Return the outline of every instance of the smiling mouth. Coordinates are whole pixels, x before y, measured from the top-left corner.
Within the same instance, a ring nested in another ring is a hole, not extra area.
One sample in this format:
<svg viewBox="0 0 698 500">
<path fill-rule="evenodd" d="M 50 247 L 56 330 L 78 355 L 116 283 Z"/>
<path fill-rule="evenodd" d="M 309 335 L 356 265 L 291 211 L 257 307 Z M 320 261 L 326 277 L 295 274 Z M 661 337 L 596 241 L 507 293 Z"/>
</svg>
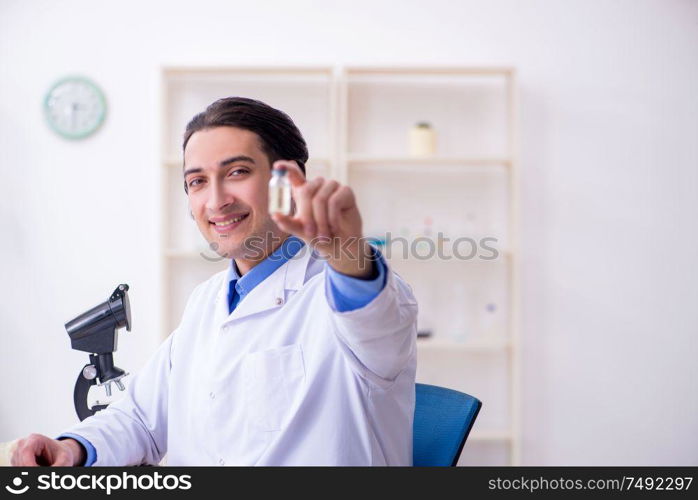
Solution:
<svg viewBox="0 0 698 500">
<path fill-rule="evenodd" d="M 250 215 L 245 213 L 244 215 L 236 217 L 220 222 L 209 222 L 217 232 L 224 232 L 234 228 L 238 225 Z"/>
</svg>

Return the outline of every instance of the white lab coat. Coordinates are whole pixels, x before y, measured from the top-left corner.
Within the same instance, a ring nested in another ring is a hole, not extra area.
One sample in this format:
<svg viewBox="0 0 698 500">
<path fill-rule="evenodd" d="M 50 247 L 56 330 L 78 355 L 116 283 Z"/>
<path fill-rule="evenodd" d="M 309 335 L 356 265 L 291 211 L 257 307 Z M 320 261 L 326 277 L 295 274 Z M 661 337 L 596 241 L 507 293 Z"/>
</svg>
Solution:
<svg viewBox="0 0 698 500">
<path fill-rule="evenodd" d="M 130 383 L 123 399 L 66 431 L 86 437 L 98 451 L 95 466 L 158 463 L 167 452 L 167 465 L 412 465 L 412 430 L 415 394 L 417 304 L 409 286 L 388 267 L 386 287 L 363 308 L 340 313 L 333 310 L 327 299 L 325 263 L 305 245 L 298 254 L 271 274 L 242 300 L 232 314 L 228 314 L 226 270 L 194 288 L 179 325 Z"/>
</svg>

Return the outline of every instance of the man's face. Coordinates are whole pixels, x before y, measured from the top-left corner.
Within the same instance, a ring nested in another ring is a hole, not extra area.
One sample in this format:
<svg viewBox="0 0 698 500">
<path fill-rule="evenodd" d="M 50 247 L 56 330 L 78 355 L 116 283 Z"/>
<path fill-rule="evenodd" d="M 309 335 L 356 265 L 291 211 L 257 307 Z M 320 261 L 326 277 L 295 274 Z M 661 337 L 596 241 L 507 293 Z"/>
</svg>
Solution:
<svg viewBox="0 0 698 500">
<path fill-rule="evenodd" d="M 268 243 L 270 234 L 278 237 L 274 247 L 286 236 L 271 219 L 268 212 L 268 185 L 271 175 L 271 168 L 268 158 L 261 148 L 261 141 L 258 135 L 250 131 L 227 126 L 202 130 L 194 133 L 190 138 L 184 152 L 184 179 L 188 187 L 188 199 L 193 216 L 204 238 L 211 244 L 217 243 L 216 251 L 219 255 L 235 259 L 241 272 L 245 272 L 269 252 Z M 251 255 L 249 248 L 244 252 L 244 242 L 251 237 L 259 237 L 253 247 L 258 249 L 265 248 L 264 254 Z"/>
</svg>

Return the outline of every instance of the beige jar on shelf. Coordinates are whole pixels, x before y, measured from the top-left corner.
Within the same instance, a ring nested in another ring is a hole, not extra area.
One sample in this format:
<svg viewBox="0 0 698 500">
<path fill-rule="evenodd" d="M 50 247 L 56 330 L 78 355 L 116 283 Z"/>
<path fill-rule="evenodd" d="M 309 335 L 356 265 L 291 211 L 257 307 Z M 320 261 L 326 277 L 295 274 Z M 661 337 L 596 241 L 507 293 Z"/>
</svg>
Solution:
<svg viewBox="0 0 698 500">
<path fill-rule="evenodd" d="M 410 154 L 411 156 L 420 157 L 433 156 L 436 151 L 436 135 L 430 124 L 425 122 L 419 122 L 409 130 L 409 138 Z"/>
</svg>

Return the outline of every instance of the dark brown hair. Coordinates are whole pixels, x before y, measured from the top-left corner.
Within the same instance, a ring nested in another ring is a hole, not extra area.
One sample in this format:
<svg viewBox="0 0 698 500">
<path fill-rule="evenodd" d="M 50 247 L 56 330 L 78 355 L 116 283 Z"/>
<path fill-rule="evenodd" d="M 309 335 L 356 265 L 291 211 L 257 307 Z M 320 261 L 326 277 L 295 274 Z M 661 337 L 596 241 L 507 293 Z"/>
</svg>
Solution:
<svg viewBox="0 0 698 500">
<path fill-rule="evenodd" d="M 261 138 L 261 147 L 269 159 L 270 164 L 281 159 L 297 161 L 305 176 L 305 165 L 308 159 L 308 152 L 307 145 L 301 133 L 290 117 L 285 113 L 257 100 L 243 97 L 226 97 L 218 100 L 209 105 L 204 111 L 196 115 L 188 124 L 185 130 L 182 149 L 184 151 L 189 140 L 195 132 L 221 126 L 229 126 L 252 131 Z"/>
</svg>

